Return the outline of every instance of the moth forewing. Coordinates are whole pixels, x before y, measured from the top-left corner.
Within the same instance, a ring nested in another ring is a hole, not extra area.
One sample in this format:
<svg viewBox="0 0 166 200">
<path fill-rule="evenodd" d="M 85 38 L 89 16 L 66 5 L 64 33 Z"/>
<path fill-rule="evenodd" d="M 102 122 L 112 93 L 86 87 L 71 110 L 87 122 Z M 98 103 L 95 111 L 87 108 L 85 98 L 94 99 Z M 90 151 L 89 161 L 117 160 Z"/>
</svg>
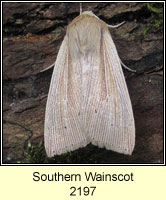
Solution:
<svg viewBox="0 0 166 200">
<path fill-rule="evenodd" d="M 45 145 L 46 151 L 48 156 L 51 157 L 55 155 L 59 155 L 68 151 L 74 150 L 80 147 L 86 146 L 87 144 L 86 138 L 84 134 L 80 134 L 82 133 L 80 123 L 77 118 L 78 118 L 78 107 L 77 103 L 80 105 L 78 97 L 79 93 L 73 82 L 69 69 L 72 71 L 72 66 L 69 61 L 68 42 L 68 37 L 66 36 L 60 48 L 55 65 L 54 71 L 52 77 L 47 101 L 45 117 L 45 126 L 44 133 Z M 74 99 L 77 98 L 77 101 Z M 74 88 L 74 92 L 72 92 Z"/>
<path fill-rule="evenodd" d="M 135 142 L 135 130 L 134 121 L 131 103 L 117 51 L 110 34 L 107 25 L 91 12 L 83 12 L 80 16 L 76 17 L 68 27 L 67 32 L 58 54 L 50 86 L 46 108 L 45 125 L 45 144 L 47 155 L 51 156 L 64 153 L 85 146 L 89 143 L 115 151 L 126 154 L 131 154 L 133 150 Z"/>
</svg>

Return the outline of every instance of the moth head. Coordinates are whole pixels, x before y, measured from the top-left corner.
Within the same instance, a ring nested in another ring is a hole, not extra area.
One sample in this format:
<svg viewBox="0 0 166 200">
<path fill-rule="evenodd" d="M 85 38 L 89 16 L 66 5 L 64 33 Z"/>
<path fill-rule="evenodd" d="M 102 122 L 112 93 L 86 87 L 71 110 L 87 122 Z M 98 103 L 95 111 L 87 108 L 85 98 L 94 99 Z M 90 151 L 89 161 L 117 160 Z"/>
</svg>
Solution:
<svg viewBox="0 0 166 200">
<path fill-rule="evenodd" d="M 80 15 L 83 16 L 81 15 L 86 15 L 90 16 L 95 17 L 100 20 L 92 11 L 85 11 Z"/>
<path fill-rule="evenodd" d="M 86 15 L 95 16 L 95 14 L 91 11 L 85 11 L 80 15 Z"/>
</svg>

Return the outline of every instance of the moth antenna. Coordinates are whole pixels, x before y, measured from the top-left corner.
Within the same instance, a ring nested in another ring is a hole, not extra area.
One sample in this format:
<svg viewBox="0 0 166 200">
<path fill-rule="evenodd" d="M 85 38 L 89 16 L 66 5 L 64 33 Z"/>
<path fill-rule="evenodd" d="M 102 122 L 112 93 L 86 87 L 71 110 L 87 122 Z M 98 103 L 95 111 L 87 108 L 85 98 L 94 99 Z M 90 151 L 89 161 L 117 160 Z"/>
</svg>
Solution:
<svg viewBox="0 0 166 200">
<path fill-rule="evenodd" d="M 82 3 L 80 3 L 80 16 L 82 13 Z"/>
<path fill-rule="evenodd" d="M 119 57 L 121 65 L 127 70 L 135 73 L 137 71 L 132 69 L 131 69 L 124 64 L 121 60 Z M 115 28 L 119 27 L 125 23 L 125 21 L 121 22 L 120 24 L 114 25 L 108 25 L 109 28 Z"/>
<path fill-rule="evenodd" d="M 115 28 L 119 27 L 125 23 L 127 22 L 124 21 L 119 24 L 115 25 L 108 25 L 109 28 Z"/>
<path fill-rule="evenodd" d="M 136 70 L 134 70 L 126 66 L 121 60 L 120 58 L 120 62 L 123 67 L 127 70 L 131 72 L 137 73 L 136 72 Z"/>
</svg>

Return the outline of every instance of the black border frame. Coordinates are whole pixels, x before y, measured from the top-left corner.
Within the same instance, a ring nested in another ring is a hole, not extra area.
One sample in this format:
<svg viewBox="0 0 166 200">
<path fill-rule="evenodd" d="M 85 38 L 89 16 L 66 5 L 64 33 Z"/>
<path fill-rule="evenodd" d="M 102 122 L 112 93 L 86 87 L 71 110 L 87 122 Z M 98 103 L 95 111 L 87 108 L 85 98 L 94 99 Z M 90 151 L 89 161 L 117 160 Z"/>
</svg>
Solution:
<svg viewBox="0 0 166 200">
<path fill-rule="evenodd" d="M 165 1 L 133 1 L 136 2 L 144 3 L 148 2 L 164 3 L 164 12 L 163 19 L 164 25 L 163 29 L 164 33 L 163 47 L 164 51 L 163 53 L 164 57 L 164 79 L 163 83 L 164 89 L 163 94 L 164 92 L 163 101 L 164 110 L 163 115 L 163 159 L 163 163 L 159 164 L 151 164 L 153 163 L 145 164 L 16 164 L 18 163 L 10 164 L 3 163 L 3 139 L 3 121 L 2 123 L 3 115 L 3 109 L 1 109 L 1 147 L 0 151 L 1 155 L 1 161 L 0 166 L 166 166 L 165 159 L 165 135 Z M 2 70 L 3 72 L 3 36 L 2 32 L 3 12 L 3 3 L 19 3 L 23 2 L 28 3 L 37 3 L 48 2 L 55 3 L 53 2 L 66 3 L 73 3 L 77 2 L 79 3 L 84 1 L 2 1 L 1 4 L 1 108 L 3 108 L 3 101 L 2 99 L 3 95 L 3 91 L 2 87 L 3 85 L 2 81 L 3 77 Z M 86 1 L 83 3 L 90 3 L 94 2 L 94 3 L 98 2 L 102 2 L 104 3 L 109 1 L 87 1 Z M 110 1 L 111 2 L 134 2 L 132 1 Z"/>
</svg>

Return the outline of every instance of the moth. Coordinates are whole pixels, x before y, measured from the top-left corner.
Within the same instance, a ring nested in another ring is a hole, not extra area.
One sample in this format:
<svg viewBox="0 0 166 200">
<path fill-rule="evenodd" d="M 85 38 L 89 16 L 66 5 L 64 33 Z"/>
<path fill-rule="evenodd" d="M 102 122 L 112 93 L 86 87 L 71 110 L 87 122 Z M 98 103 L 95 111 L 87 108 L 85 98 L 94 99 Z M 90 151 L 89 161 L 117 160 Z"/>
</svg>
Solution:
<svg viewBox="0 0 166 200">
<path fill-rule="evenodd" d="M 133 151 L 135 143 L 135 126 L 131 102 L 122 69 L 120 60 L 114 43 L 111 37 L 107 24 L 90 11 L 85 11 L 73 20 L 67 27 L 67 31 L 58 53 L 51 81 L 47 102 L 45 115 L 44 138 L 46 153 L 50 157 L 72 151 L 85 146 L 90 143 L 99 147 L 105 147 L 106 149 L 121 153 L 131 155 Z"/>
</svg>

